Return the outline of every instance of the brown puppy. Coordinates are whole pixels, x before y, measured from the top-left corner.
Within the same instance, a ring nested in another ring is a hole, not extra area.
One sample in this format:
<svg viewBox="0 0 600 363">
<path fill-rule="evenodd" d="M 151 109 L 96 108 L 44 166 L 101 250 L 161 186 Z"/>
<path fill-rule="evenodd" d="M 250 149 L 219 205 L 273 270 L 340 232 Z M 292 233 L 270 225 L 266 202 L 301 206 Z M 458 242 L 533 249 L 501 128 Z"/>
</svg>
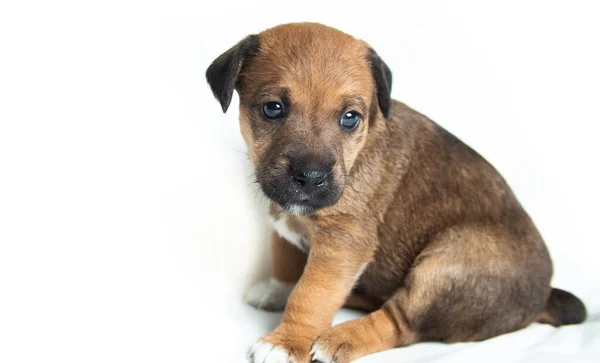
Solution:
<svg viewBox="0 0 600 363">
<path fill-rule="evenodd" d="M 473 150 L 430 120 L 401 103 L 391 100 L 391 71 L 366 43 L 322 24 L 285 24 L 248 37 L 216 59 L 207 70 L 207 79 L 224 112 L 228 108 L 235 88 L 240 95 L 240 126 L 262 190 L 270 200 L 273 223 L 273 280 L 255 285 L 246 297 L 255 306 L 273 310 L 286 308 L 280 325 L 251 348 L 249 359 L 254 362 L 348 362 L 366 354 L 423 341 L 455 342 L 481 340 L 523 328 L 536 320 L 557 326 L 582 322 L 587 314 L 581 301 L 569 293 L 550 287 L 552 267 L 548 251 L 534 224 L 497 171 Z M 333 314 L 344 304 L 372 312 L 364 317 L 331 328 Z"/>
</svg>

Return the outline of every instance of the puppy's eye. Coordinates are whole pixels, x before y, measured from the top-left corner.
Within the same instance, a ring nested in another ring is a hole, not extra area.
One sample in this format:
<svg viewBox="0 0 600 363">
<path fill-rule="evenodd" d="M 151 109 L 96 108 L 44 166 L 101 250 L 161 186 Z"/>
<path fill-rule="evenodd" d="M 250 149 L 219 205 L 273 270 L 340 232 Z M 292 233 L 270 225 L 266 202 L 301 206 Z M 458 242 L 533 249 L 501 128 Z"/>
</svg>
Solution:
<svg viewBox="0 0 600 363">
<path fill-rule="evenodd" d="M 360 119 L 360 115 L 355 111 L 350 111 L 343 114 L 340 120 L 340 124 L 342 128 L 342 130 L 347 131 L 354 131 L 358 126 Z"/>
<path fill-rule="evenodd" d="M 284 113 L 283 111 L 283 107 L 281 103 L 275 101 L 271 101 L 263 104 L 262 109 L 263 113 L 267 118 L 272 119 L 278 119 L 282 117 L 283 117 Z"/>
</svg>

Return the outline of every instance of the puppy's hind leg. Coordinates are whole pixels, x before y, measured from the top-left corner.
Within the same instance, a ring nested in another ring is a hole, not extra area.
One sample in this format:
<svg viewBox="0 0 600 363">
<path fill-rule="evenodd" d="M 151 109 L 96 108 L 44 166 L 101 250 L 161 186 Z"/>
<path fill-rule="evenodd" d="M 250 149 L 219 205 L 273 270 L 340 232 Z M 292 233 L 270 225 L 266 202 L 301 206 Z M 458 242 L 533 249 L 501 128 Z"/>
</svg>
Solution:
<svg viewBox="0 0 600 363">
<path fill-rule="evenodd" d="M 307 255 L 284 239 L 277 233 L 273 231 L 271 241 L 272 276 L 270 279 L 257 282 L 246 291 L 244 298 L 247 303 L 259 309 L 270 311 L 283 311 L 290 293 L 302 274 L 307 260 Z"/>
<path fill-rule="evenodd" d="M 510 235 L 501 230 L 490 228 L 479 229 L 463 227 L 447 231 L 434 240 L 419 256 L 401 288 L 378 310 L 362 318 L 337 325 L 327 330 L 317 338 L 312 348 L 312 356 L 315 361 L 343 363 L 371 353 L 424 341 L 458 342 L 483 340 L 525 327 L 538 318 L 546 303 L 551 271 L 544 252 L 537 250 L 534 243 L 527 244 L 527 239 L 509 240 Z M 568 321 L 582 321 L 584 309 L 573 296 L 562 296 L 553 301 L 566 302 L 578 315 Z M 528 261 L 539 261 L 533 266 L 520 262 L 518 252 L 524 253 Z M 510 249 L 512 244 L 518 245 L 521 249 Z"/>
<path fill-rule="evenodd" d="M 366 316 L 337 325 L 327 330 L 316 339 L 311 349 L 311 357 L 313 362 L 332 363 L 344 363 L 352 361 L 365 355 L 415 343 L 419 341 L 418 335 L 412 330 L 406 319 L 404 312 L 400 311 L 397 304 L 387 305 Z"/>
</svg>

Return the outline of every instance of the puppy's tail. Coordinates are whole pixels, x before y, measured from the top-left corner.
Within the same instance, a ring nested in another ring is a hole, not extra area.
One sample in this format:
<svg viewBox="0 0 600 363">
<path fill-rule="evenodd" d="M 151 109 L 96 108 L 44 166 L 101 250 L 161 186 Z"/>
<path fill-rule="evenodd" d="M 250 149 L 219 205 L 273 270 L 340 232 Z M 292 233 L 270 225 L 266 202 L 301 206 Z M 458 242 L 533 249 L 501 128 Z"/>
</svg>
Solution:
<svg viewBox="0 0 600 363">
<path fill-rule="evenodd" d="M 554 288 L 553 287 L 545 310 L 540 315 L 538 318 L 538 322 L 552 325 L 556 327 L 564 325 L 582 323 L 586 318 L 587 314 L 586 309 L 582 301 L 574 295 L 566 291 Z"/>
</svg>

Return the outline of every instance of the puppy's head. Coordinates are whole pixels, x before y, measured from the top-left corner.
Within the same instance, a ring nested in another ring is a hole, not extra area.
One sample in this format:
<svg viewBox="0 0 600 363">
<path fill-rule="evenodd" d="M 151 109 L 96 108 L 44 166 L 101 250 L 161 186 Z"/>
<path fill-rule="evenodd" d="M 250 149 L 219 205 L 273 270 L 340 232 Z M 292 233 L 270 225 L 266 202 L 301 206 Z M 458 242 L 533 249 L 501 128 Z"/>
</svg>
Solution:
<svg viewBox="0 0 600 363">
<path fill-rule="evenodd" d="M 336 203 L 342 194 L 354 162 L 366 142 L 369 129 L 379 114 L 387 117 L 391 104 L 391 71 L 366 43 L 334 29 L 318 24 L 299 23 L 277 26 L 259 34 L 249 36 L 217 58 L 209 67 L 206 73 L 207 79 L 224 112 L 228 109 L 235 88 L 240 96 L 240 122 L 242 134 L 248 146 L 250 159 L 255 164 L 257 180 L 266 196 L 293 214 L 307 214 Z"/>
</svg>

